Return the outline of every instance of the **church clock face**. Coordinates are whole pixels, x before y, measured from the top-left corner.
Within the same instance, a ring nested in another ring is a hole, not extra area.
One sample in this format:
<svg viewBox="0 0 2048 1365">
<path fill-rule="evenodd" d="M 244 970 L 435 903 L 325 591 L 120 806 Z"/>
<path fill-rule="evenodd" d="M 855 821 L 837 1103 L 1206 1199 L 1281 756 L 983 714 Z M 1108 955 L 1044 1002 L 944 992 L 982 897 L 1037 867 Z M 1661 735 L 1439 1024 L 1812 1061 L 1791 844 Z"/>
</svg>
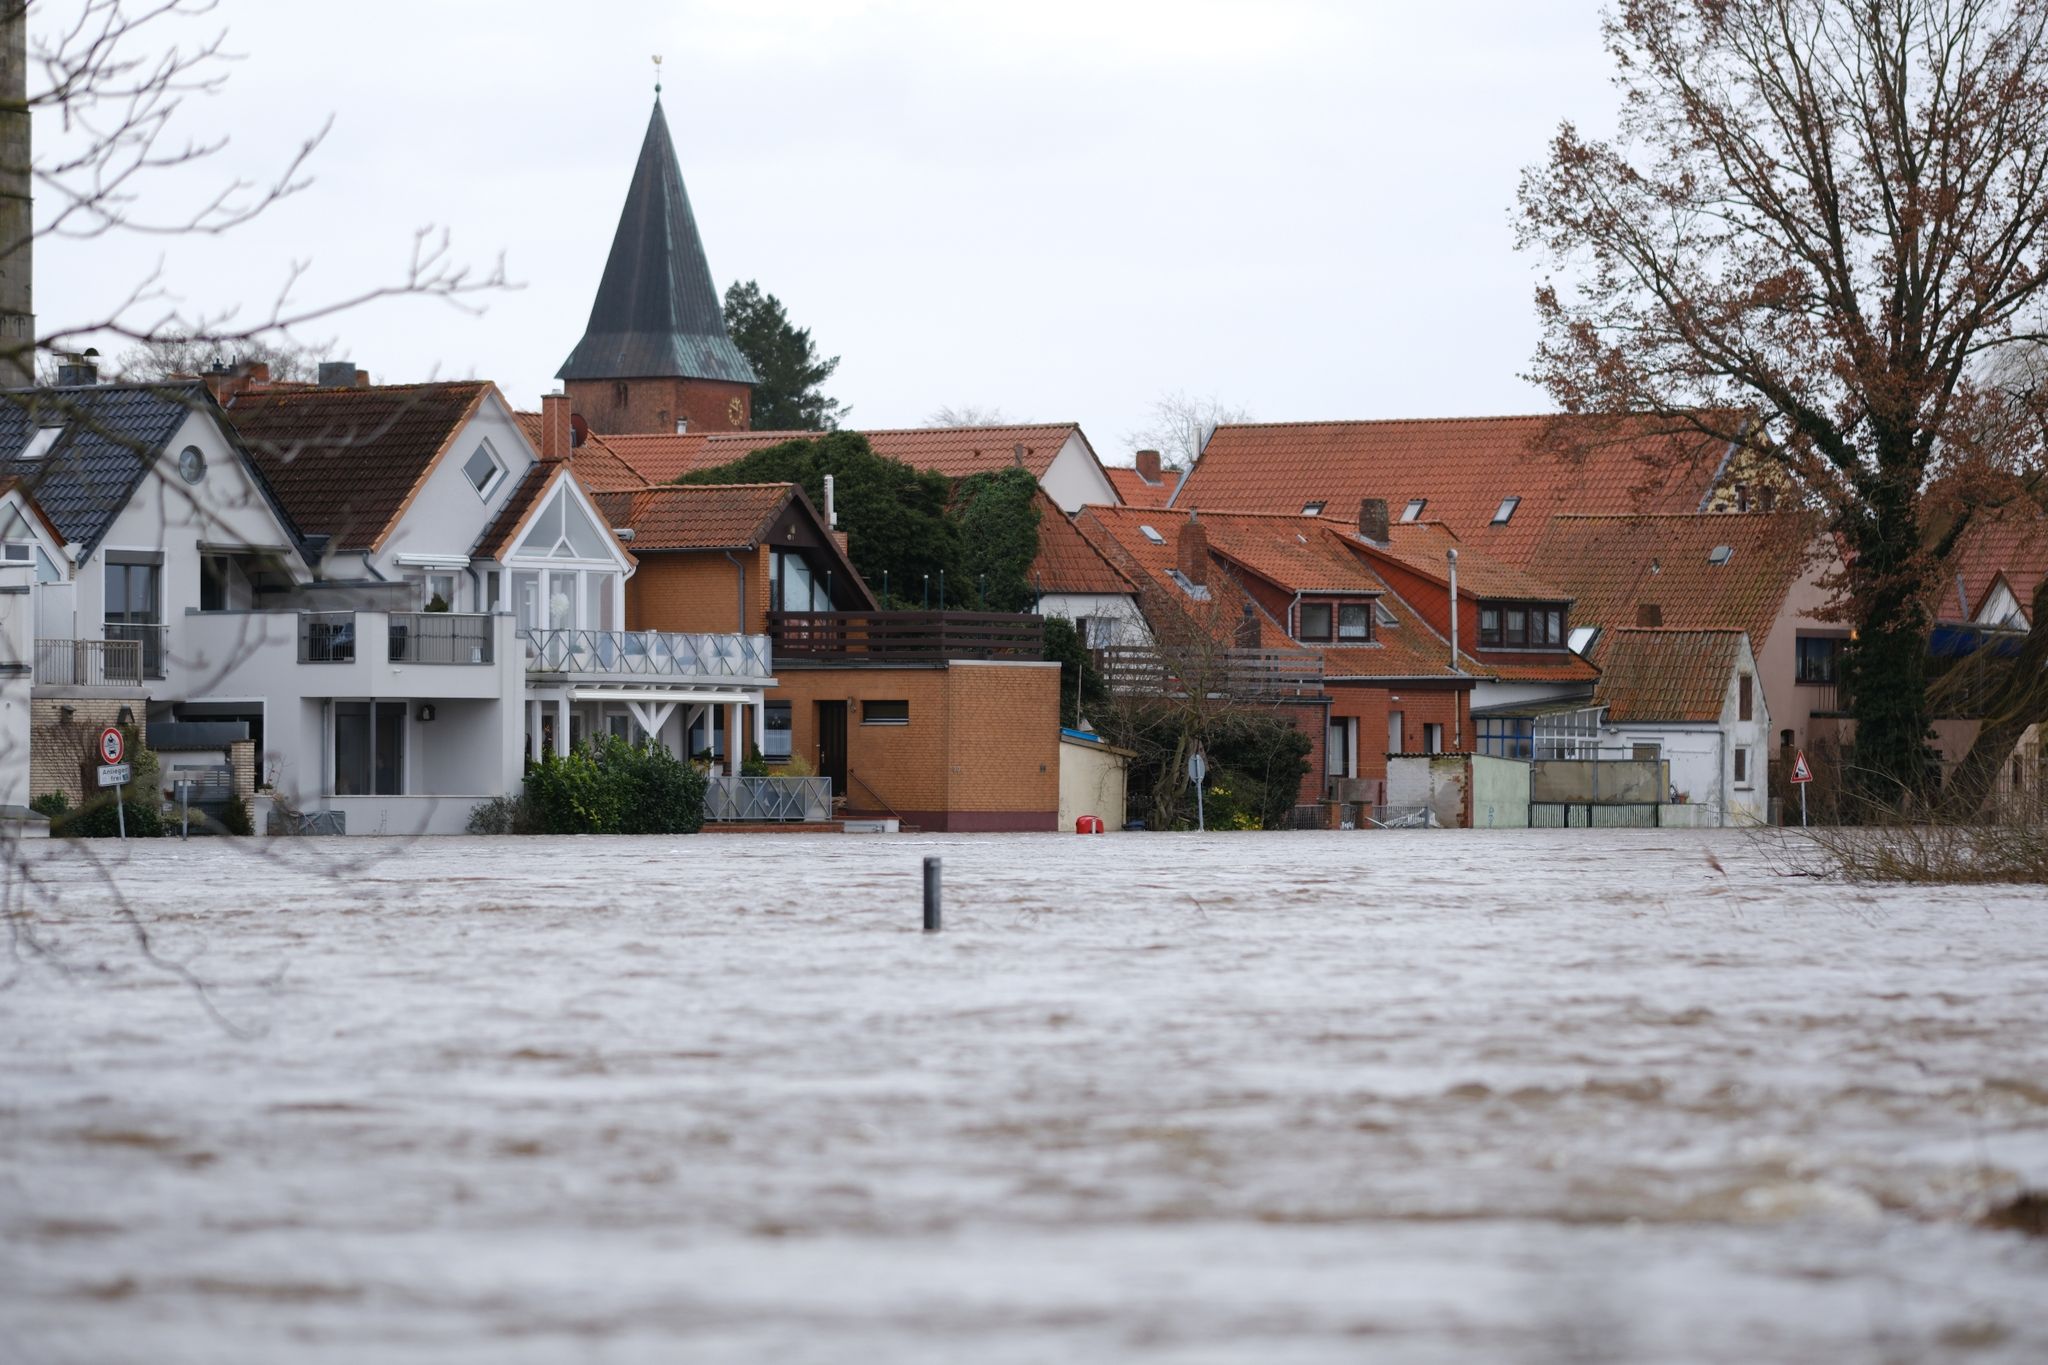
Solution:
<svg viewBox="0 0 2048 1365">
<path fill-rule="evenodd" d="M 745 411 L 742 399 L 736 396 L 730 399 L 728 406 L 728 415 L 730 426 L 739 427 L 743 425 L 745 418 Z"/>
</svg>

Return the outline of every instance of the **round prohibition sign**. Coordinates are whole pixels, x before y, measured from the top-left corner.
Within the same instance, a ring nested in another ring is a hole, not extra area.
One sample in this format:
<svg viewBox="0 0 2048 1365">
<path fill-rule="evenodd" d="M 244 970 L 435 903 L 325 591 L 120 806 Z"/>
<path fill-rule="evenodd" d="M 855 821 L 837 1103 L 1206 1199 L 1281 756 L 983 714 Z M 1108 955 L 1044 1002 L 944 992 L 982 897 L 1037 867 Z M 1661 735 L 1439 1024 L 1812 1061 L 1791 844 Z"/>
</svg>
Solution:
<svg viewBox="0 0 2048 1365">
<path fill-rule="evenodd" d="M 125 742 L 121 731 L 117 727 L 109 726 L 102 730 L 98 742 L 102 763 L 109 765 L 117 765 L 122 762 L 125 754 Z"/>
</svg>

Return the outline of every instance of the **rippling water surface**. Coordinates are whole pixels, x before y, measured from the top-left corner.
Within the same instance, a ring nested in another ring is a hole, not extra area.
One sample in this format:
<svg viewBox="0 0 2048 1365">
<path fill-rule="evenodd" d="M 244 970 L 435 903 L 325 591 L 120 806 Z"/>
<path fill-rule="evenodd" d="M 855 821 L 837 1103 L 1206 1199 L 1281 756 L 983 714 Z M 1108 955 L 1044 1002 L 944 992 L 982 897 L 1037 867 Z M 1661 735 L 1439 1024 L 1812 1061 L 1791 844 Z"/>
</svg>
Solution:
<svg viewBox="0 0 2048 1365">
<path fill-rule="evenodd" d="M 1685 832 L 361 841 L 43 846 L 6 888 L 48 955 L 18 952 L 0 997 L 0 1361 L 1853 1361 L 2048 1360 L 2048 1242 L 1975 1226 L 1987 1204 L 2048 1180 L 2048 904 L 2028 890 L 1856 890 L 1780 875 L 1746 838 Z M 948 932 L 919 934 L 919 861 L 944 856 Z M 120 905 L 209 992 L 145 960 Z"/>
</svg>

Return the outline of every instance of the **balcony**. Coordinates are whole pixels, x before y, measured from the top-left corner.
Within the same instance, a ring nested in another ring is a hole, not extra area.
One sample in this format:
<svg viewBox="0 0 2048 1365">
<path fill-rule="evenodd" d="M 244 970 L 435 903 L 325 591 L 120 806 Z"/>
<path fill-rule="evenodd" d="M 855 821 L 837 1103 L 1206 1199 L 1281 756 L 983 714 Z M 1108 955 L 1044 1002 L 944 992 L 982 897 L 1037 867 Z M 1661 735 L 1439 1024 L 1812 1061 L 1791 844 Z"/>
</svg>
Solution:
<svg viewBox="0 0 2048 1365">
<path fill-rule="evenodd" d="M 35 642 L 34 686 L 138 690 L 143 686 L 144 676 L 144 643 L 137 639 L 82 640 L 66 639 L 40 639 Z"/>
<path fill-rule="evenodd" d="M 1849 714 L 1851 706 L 1846 687 L 1839 680 L 1812 681 L 1803 678 L 1799 682 L 1799 696 L 1806 701 L 1810 716 L 1839 716 Z"/>
<path fill-rule="evenodd" d="M 393 663 L 465 665 L 487 665 L 493 662 L 493 627 L 489 615 L 444 613 L 394 613 L 389 616 L 387 632 L 387 659 Z"/>
<path fill-rule="evenodd" d="M 998 659 L 1039 661 L 1043 659 L 1043 622 L 1040 616 L 1008 613 L 945 612 L 811 613 L 771 613 L 767 622 L 777 658 L 822 662 L 905 663 Z"/>
<path fill-rule="evenodd" d="M 738 681 L 761 686 L 773 679 L 773 655 L 768 636 L 760 635 L 527 629 L 520 632 L 525 644 L 528 673 L 596 677 L 612 680 L 629 677 Z"/>
<path fill-rule="evenodd" d="M 357 660 L 356 612 L 301 612 L 297 614 L 298 662 L 302 664 L 352 664 Z"/>
<path fill-rule="evenodd" d="M 118 622 L 108 621 L 104 627 L 106 639 L 111 642 L 134 642 L 140 649 L 142 676 L 149 679 L 162 679 L 165 675 L 165 627 L 162 623 Z"/>
<path fill-rule="evenodd" d="M 1320 694 L 1323 689 L 1323 658 L 1317 651 L 1269 650 L 1195 647 L 1113 646 L 1096 651 L 1097 666 L 1109 690 L 1121 694 L 1162 695 L 1200 695 L 1246 698 L 1268 698 Z"/>
</svg>

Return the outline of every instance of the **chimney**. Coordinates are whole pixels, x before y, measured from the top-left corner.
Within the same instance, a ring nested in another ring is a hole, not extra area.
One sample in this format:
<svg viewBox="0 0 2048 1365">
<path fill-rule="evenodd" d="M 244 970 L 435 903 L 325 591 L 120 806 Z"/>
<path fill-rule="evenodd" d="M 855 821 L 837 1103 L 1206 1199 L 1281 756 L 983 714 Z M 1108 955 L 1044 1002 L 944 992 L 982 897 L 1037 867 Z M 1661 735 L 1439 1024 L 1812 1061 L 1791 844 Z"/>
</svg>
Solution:
<svg viewBox="0 0 2048 1365">
<path fill-rule="evenodd" d="M 33 279 L 32 168 L 31 119 L 27 79 L 28 59 L 26 5 L 12 2 L 0 10 L 0 387 L 24 387 L 36 384 Z"/>
<path fill-rule="evenodd" d="M 571 423 L 570 402 L 566 394 L 559 391 L 542 396 L 540 454 L 545 459 L 567 458 L 574 445 Z"/>
<path fill-rule="evenodd" d="M 1358 525 L 1360 536 L 1374 544 L 1383 546 L 1389 543 L 1389 516 L 1387 500 L 1381 498 L 1361 499 L 1358 516 Z"/>
<path fill-rule="evenodd" d="M 1643 628 L 1661 628 L 1663 624 L 1660 604 L 1644 602 L 1638 604 L 1636 625 Z"/>
<path fill-rule="evenodd" d="M 1242 613 L 1236 631 L 1236 646 L 1241 649 L 1256 650 L 1260 645 L 1260 623 L 1254 603 L 1248 597 L 1242 606 Z"/>
<path fill-rule="evenodd" d="M 267 364 L 260 362 L 242 362 L 231 367 L 224 364 L 217 364 L 205 372 L 201 377 L 217 403 L 224 407 L 230 406 L 236 397 L 247 391 L 267 388 L 269 384 L 269 370 Z"/>
<path fill-rule="evenodd" d="M 1161 483 L 1161 455 L 1158 450 L 1137 450 L 1135 458 L 1136 469 L 1140 478 L 1147 484 L 1157 485 Z"/>
<path fill-rule="evenodd" d="M 57 385 L 63 387 L 91 386 L 98 384 L 98 351 L 89 347 L 85 352 L 64 355 L 58 368 Z"/>
<path fill-rule="evenodd" d="M 352 361 L 320 361 L 317 370 L 317 385 L 322 388 L 348 388 L 359 387 L 359 372 Z"/>
<path fill-rule="evenodd" d="M 1192 584 L 1205 585 L 1208 571 L 1209 549 L 1205 530 L 1192 512 L 1180 529 L 1176 539 L 1177 567 L 1182 576 Z"/>
</svg>

